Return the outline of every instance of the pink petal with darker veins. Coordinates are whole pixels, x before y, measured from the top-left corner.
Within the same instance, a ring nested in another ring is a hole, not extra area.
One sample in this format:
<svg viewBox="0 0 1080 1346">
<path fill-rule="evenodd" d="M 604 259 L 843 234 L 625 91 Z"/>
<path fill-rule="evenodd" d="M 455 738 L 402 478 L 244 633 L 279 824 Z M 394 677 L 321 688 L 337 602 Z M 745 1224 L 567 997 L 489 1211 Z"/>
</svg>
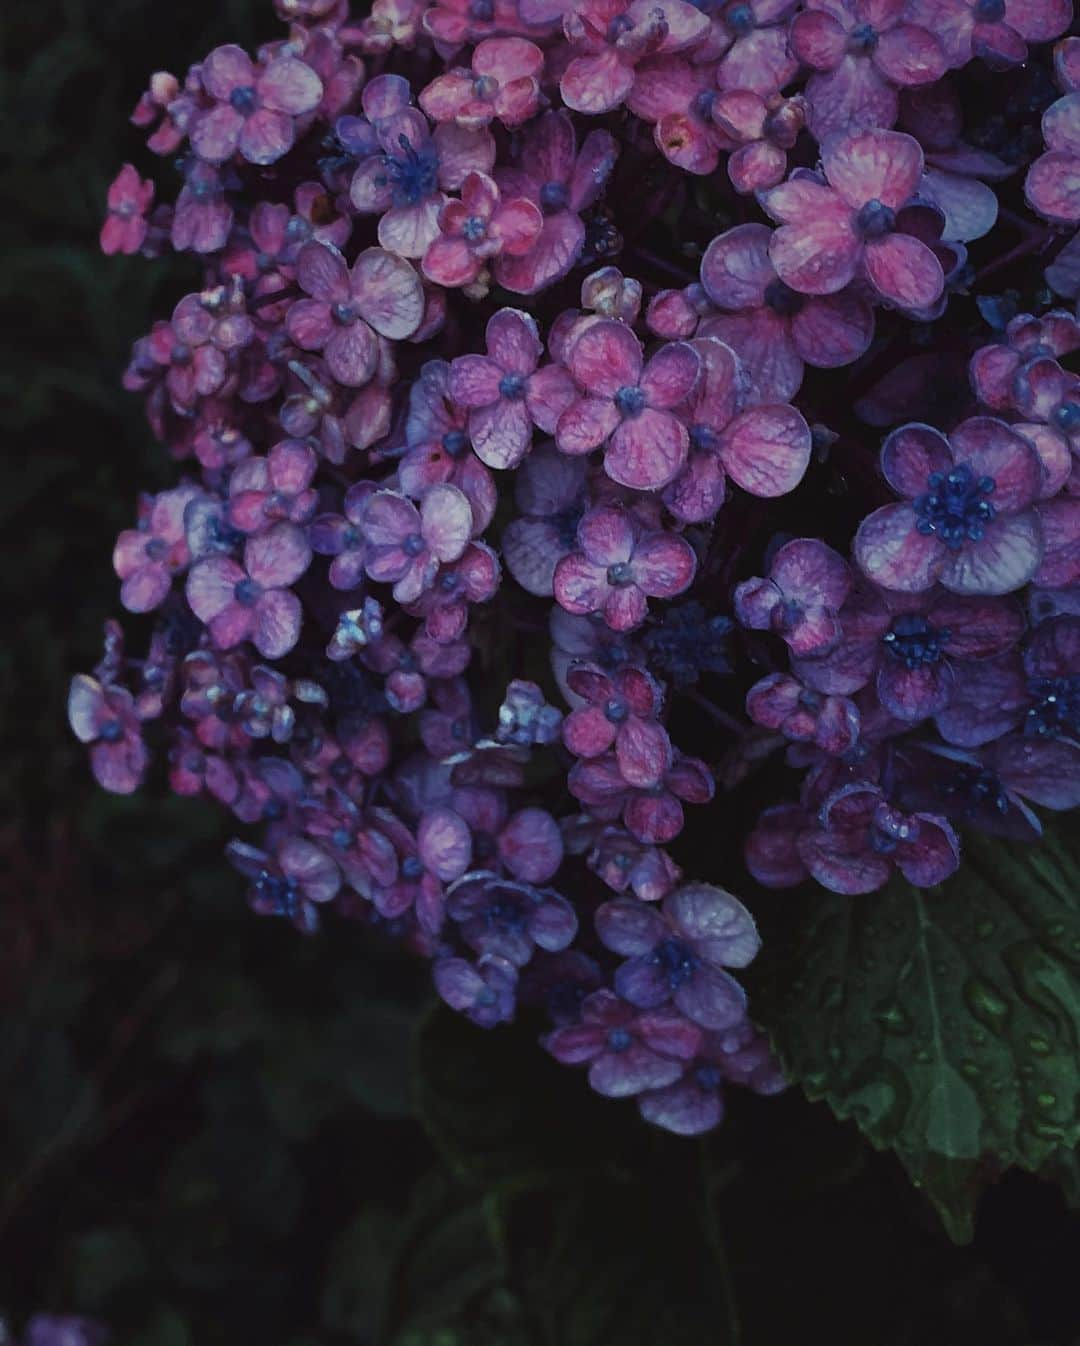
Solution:
<svg viewBox="0 0 1080 1346">
<path fill-rule="evenodd" d="M 830 137 L 843 135 L 852 130 L 893 127 L 898 115 L 898 98 L 896 90 L 882 75 L 872 61 L 863 56 L 847 55 L 829 73 L 816 73 L 807 81 L 806 94 L 809 105 L 808 122 L 813 134 L 823 142 Z"/>
<path fill-rule="evenodd" d="M 785 225 L 774 232 L 769 247 L 770 258 L 780 278 L 800 293 L 814 295 L 834 293 L 846 287 L 854 276 L 862 247 L 852 228 L 852 213 L 835 193 L 815 183 L 800 181 L 786 183 L 762 195 L 762 205 L 771 214 L 793 215 L 797 222 Z"/>
<path fill-rule="evenodd" d="M 620 424 L 620 417 L 612 401 L 581 397 L 572 402 L 559 417 L 556 428 L 556 444 L 561 452 L 572 455 L 585 454 L 601 445 Z"/>
<path fill-rule="evenodd" d="M 276 589 L 264 594 L 259 600 L 254 611 L 254 628 L 252 639 L 256 647 L 265 658 L 276 659 L 281 657 L 294 647 L 299 637 L 302 621 L 302 611 L 300 600 L 290 590 Z"/>
<path fill-rule="evenodd" d="M 558 825 L 547 811 L 539 808 L 524 808 L 515 814 L 500 833 L 497 842 L 498 854 L 515 878 L 525 883 L 542 884 L 552 879 L 560 867 L 563 857 L 563 841 Z"/>
<path fill-rule="evenodd" d="M 952 432 L 950 439 L 955 460 L 969 465 L 976 477 L 990 476 L 994 481 L 992 500 L 995 510 L 1013 512 L 1025 509 L 1040 496 L 1043 479 L 1043 469 L 1038 455 L 1024 437 L 996 418 L 978 416 L 967 419 Z"/>
<path fill-rule="evenodd" d="M 820 368 L 836 368 L 853 362 L 868 350 L 874 334 L 874 314 L 872 304 L 851 290 L 846 290 L 834 295 L 819 296 L 806 302 L 791 318 L 791 340 L 798 355 L 807 363 Z"/>
<path fill-rule="evenodd" d="M 789 493 L 801 480 L 809 464 L 811 449 L 811 433 L 802 415 L 790 406 L 758 406 L 737 415 L 724 432 L 720 446 L 720 458 L 727 472 L 745 490 L 760 497 L 774 497 Z"/>
<path fill-rule="evenodd" d="M 941 296 L 945 281 L 941 264 L 934 252 L 921 241 L 906 234 L 895 233 L 878 240 L 868 240 L 865 249 L 865 266 L 871 282 L 883 297 L 902 308 L 914 310 L 928 309 Z"/>
<path fill-rule="evenodd" d="M 560 80 L 559 90 L 566 106 L 576 111 L 592 115 L 599 115 L 619 106 L 631 91 L 634 81 L 633 67 L 623 63 L 615 48 L 606 48 L 595 55 L 578 57 L 570 62 Z"/>
<path fill-rule="evenodd" d="M 631 518 L 626 511 L 616 507 L 600 507 L 589 511 L 579 524 L 577 538 L 579 546 L 589 559 L 599 565 L 608 566 L 628 561 L 634 551 L 635 533 Z"/>
<path fill-rule="evenodd" d="M 688 342 L 676 342 L 662 347 L 649 361 L 641 374 L 640 386 L 646 397 L 647 405 L 652 408 L 668 409 L 677 406 L 690 397 L 701 375 L 701 360 L 697 349 Z"/>
<path fill-rule="evenodd" d="M 344 259 L 337 250 L 321 243 L 311 242 L 302 249 L 297 260 L 297 282 L 308 295 L 327 304 L 346 302 L 350 298 L 349 275 Z"/>
<path fill-rule="evenodd" d="M 585 228 L 578 216 L 567 211 L 545 218 L 540 232 L 529 251 L 518 257 L 506 252 L 496 259 L 494 272 L 496 280 L 506 289 L 517 294 L 533 294 L 562 278 L 571 270 L 581 252 L 585 239 Z"/>
<path fill-rule="evenodd" d="M 454 561 L 461 555 L 469 541 L 472 531 L 472 514 L 467 498 L 457 487 L 446 483 L 433 486 L 424 494 L 420 508 L 423 536 L 434 555 L 442 562 Z"/>
<path fill-rule="evenodd" d="M 641 590 L 635 583 L 622 588 L 610 588 L 603 604 L 603 615 L 607 625 L 616 631 L 628 631 L 633 629 L 643 621 L 647 613 L 647 602 Z"/>
<path fill-rule="evenodd" d="M 673 597 L 688 588 L 693 579 L 697 563 L 693 548 L 680 536 L 673 533 L 660 533 L 647 536 L 641 540 L 633 554 L 633 569 L 635 582 L 647 596 L 667 598 Z"/>
<path fill-rule="evenodd" d="M 325 344 L 324 355 L 329 372 L 339 383 L 351 388 L 361 387 L 370 381 L 376 370 L 378 359 L 378 346 L 376 337 L 365 322 L 358 321 L 349 326 L 333 330 Z"/>
<path fill-rule="evenodd" d="M 318 105 L 323 93 L 323 84 L 313 69 L 302 61 L 287 56 L 273 61 L 261 75 L 257 85 L 260 98 L 267 107 L 298 116 L 310 111 Z"/>
<path fill-rule="evenodd" d="M 642 370 L 642 354 L 640 342 L 625 325 L 613 320 L 602 320 L 590 327 L 572 344 L 567 361 L 570 372 L 579 386 L 590 395 L 598 397 L 613 397 L 622 387 L 638 385 Z"/>
<path fill-rule="evenodd" d="M 893 84 L 903 87 L 933 83 L 945 74 L 947 66 L 945 54 L 936 37 L 924 28 L 911 24 L 902 23 L 879 35 L 873 55 L 874 63 Z"/>
<path fill-rule="evenodd" d="M 572 378 L 561 365 L 551 364 L 536 370 L 529 378 L 526 390 L 526 405 L 530 417 L 539 428 L 549 434 L 554 434 L 561 413 L 575 400 L 576 393 Z"/>
<path fill-rule="evenodd" d="M 833 15 L 822 8 L 799 13 L 793 21 L 790 32 L 790 49 L 800 62 L 812 70 L 831 71 L 840 63 L 847 49 L 847 32 Z"/>
<path fill-rule="evenodd" d="M 492 405 L 474 410 L 469 416 L 469 430 L 470 440 L 479 459 L 490 468 L 504 470 L 515 467 L 525 456 L 531 444 L 532 424 L 523 403 L 502 399 Z"/>
<path fill-rule="evenodd" d="M 757 308 L 763 303 L 767 287 L 777 278 L 768 254 L 768 247 L 772 232 L 765 224 L 744 224 L 728 230 L 712 239 L 701 261 L 701 282 L 710 300 L 719 307 L 732 310 Z"/>
<path fill-rule="evenodd" d="M 1025 195 L 1030 205 L 1043 217 L 1056 223 L 1074 223 L 1080 220 L 1080 157 L 1070 152 L 1057 151 L 1042 155 L 1030 168 L 1025 183 Z"/>
<path fill-rule="evenodd" d="M 879 669 L 876 686 L 882 705 L 889 713 L 906 722 L 913 723 L 937 713 L 947 705 L 951 692 L 954 678 L 953 667 L 944 661 L 910 668 L 898 660 L 886 659 Z"/>
<path fill-rule="evenodd" d="M 529 375 L 535 370 L 542 352 L 542 346 L 535 321 L 530 315 L 519 310 L 506 308 L 499 311 L 488 322 L 485 333 L 488 352 L 503 370 L 523 376 Z"/>
<path fill-rule="evenodd" d="M 995 519 L 986 526 L 983 537 L 977 541 L 967 542 L 958 552 L 948 554 L 940 573 L 941 584 L 954 592 L 964 594 L 1005 594 L 1018 590 L 1037 573 L 1043 552 L 1042 528 L 1037 514 L 1033 511 Z"/>
<path fill-rule="evenodd" d="M 305 572 L 311 560 L 312 552 L 303 530 L 294 523 L 282 522 L 275 525 L 265 533 L 249 539 L 245 545 L 244 556 L 246 568 L 252 579 L 266 588 L 290 585 Z"/>
<path fill-rule="evenodd" d="M 853 544 L 853 554 L 864 574 L 885 588 L 906 592 L 920 592 L 930 588 L 942 573 L 949 553 L 936 536 L 917 532 L 915 511 L 908 504 L 891 504 L 879 508 L 861 522 Z"/>
<path fill-rule="evenodd" d="M 724 501 L 726 477 L 718 456 L 711 454 L 694 453 L 683 471 L 666 489 L 663 496 L 665 505 L 676 518 L 687 523 L 703 522 L 714 517 Z"/>
<path fill-rule="evenodd" d="M 943 434 L 929 425 L 913 423 L 901 427 L 891 433 L 884 441 L 881 452 L 881 466 L 885 478 L 897 493 L 913 499 L 927 490 L 927 478 L 933 473 L 947 472 L 952 465 L 953 457 L 948 441 Z"/>
<path fill-rule="evenodd" d="M 749 402 L 786 402 L 798 391 L 803 379 L 803 357 L 792 341 L 788 319 L 765 307 L 706 318 L 699 329 L 699 335 L 717 338 L 728 345 L 737 353 L 749 376 L 750 387 L 746 397 Z"/>
<path fill-rule="evenodd" d="M 227 44 L 212 50 L 202 63 L 200 73 L 203 86 L 213 98 L 226 102 L 235 88 L 252 86 L 255 82 L 255 69 L 249 55 L 237 44 Z"/>
<path fill-rule="evenodd" d="M 743 147 L 730 156 L 728 163 L 728 173 L 735 190 L 744 195 L 771 188 L 781 182 L 787 170 L 787 152 L 763 140 Z"/>
<path fill-rule="evenodd" d="M 351 291 L 361 315 L 380 335 L 393 340 L 403 340 L 415 333 L 423 317 L 425 304 L 422 283 L 414 268 L 403 258 L 378 248 L 370 248 L 360 253 L 352 270 Z"/>
<path fill-rule="evenodd" d="M 245 158 L 254 164 L 267 165 L 277 162 L 291 147 L 296 133 L 293 120 L 288 114 L 264 106 L 245 121 L 239 136 L 238 147 Z"/>
<path fill-rule="evenodd" d="M 647 408 L 638 415 L 622 422 L 613 433 L 604 460 L 604 468 L 608 477 L 622 485 L 641 490 L 659 490 L 676 477 L 686 461 L 689 439 L 686 427 L 670 413 Z"/>
<path fill-rule="evenodd" d="M 822 146 L 822 164 L 829 182 L 851 209 L 857 210 L 872 199 L 895 210 L 900 208 L 916 191 L 924 169 L 922 148 L 913 137 L 900 132 L 872 129 L 853 135 L 837 136 Z"/>
<path fill-rule="evenodd" d="M 474 408 L 487 406 L 499 400 L 500 396 L 499 386 L 503 373 L 498 362 L 486 356 L 474 355 L 463 355 L 454 360 L 450 367 L 449 380 L 449 392 L 452 400 L 464 407 Z"/>
<path fill-rule="evenodd" d="M 717 73 L 717 83 L 720 90 L 747 89 L 766 97 L 787 85 L 798 74 L 799 62 L 788 50 L 788 39 L 785 27 L 761 27 L 739 39 L 723 58 Z"/>
</svg>

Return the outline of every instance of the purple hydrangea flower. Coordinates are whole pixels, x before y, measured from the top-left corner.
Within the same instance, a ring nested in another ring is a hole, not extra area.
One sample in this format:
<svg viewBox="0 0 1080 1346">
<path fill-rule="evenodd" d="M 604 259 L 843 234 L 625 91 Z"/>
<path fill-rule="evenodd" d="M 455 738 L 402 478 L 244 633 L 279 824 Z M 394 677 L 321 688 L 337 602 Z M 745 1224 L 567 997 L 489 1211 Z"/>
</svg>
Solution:
<svg viewBox="0 0 1080 1346">
<path fill-rule="evenodd" d="M 704 1029 L 728 1030 L 742 1020 L 747 1002 L 744 990 L 725 969 L 746 967 L 757 953 L 761 943 L 752 916 L 735 897 L 723 889 L 704 884 L 685 884 L 666 897 L 659 908 L 628 899 L 614 899 L 600 907 L 595 916 L 597 932 L 604 946 L 625 959 L 615 973 L 615 991 L 632 1006 L 649 1011 L 672 1002 L 679 1011 Z"/>
<path fill-rule="evenodd" d="M 576 535 L 577 549 L 560 559 L 554 569 L 553 586 L 556 599 L 569 614 L 584 615 L 599 611 L 613 631 L 628 631 L 641 624 L 647 614 L 649 597 L 671 598 L 688 589 L 697 567 L 693 548 L 679 535 L 667 532 L 642 533 L 627 510 L 604 506 L 589 511 L 579 522 Z"/>
<path fill-rule="evenodd" d="M 463 875 L 447 892 L 447 912 L 465 943 L 479 955 L 495 956 L 518 968 L 525 966 L 532 957 L 534 948 L 555 952 L 567 948 L 577 932 L 577 918 L 570 903 L 559 893 L 503 877 L 493 872 L 479 870 Z"/>
<path fill-rule="evenodd" d="M 281 55 L 258 67 L 240 47 L 230 44 L 213 50 L 200 67 L 201 83 L 215 105 L 197 116 L 190 130 L 191 145 L 201 160 L 219 165 L 238 151 L 249 162 L 262 165 L 274 164 L 293 146 L 297 118 L 317 107 L 323 93 L 322 81 L 307 64 L 293 56 Z"/>
<path fill-rule="evenodd" d="M 583 1002 L 580 1022 L 555 1029 L 545 1040 L 546 1049 L 564 1065 L 587 1064 L 590 1087 L 606 1097 L 624 1097 L 667 1086 L 681 1078 L 687 1063 L 698 1053 L 703 1037 L 700 1027 L 669 1006 L 641 1013 L 606 988 L 593 992 Z"/>
<path fill-rule="evenodd" d="M 229 649 L 249 638 L 264 658 L 277 659 L 294 647 L 299 637 L 302 618 L 301 600 L 288 588 L 306 571 L 312 552 L 302 530 L 291 522 L 280 522 L 263 533 L 246 540 L 242 564 L 226 556 L 211 556 L 196 562 L 189 573 L 186 587 L 187 599 L 196 617 L 205 622 L 217 648 Z"/>
<path fill-rule="evenodd" d="M 80 674 L 73 678 L 68 697 L 68 719 L 74 733 L 81 742 L 91 745 L 90 762 L 94 777 L 105 790 L 126 795 L 139 787 L 149 764 L 149 753 L 143 741 L 141 728 L 131 693 L 123 687 L 103 685 L 93 678 Z"/>
<path fill-rule="evenodd" d="M 1037 572 L 1044 548 L 1038 516 L 1032 508 L 1041 491 L 1044 470 L 1033 446 L 1003 422 L 987 417 L 972 417 L 956 428 L 948 439 L 928 425 L 908 425 L 892 433 L 882 446 L 881 467 L 888 482 L 908 503 L 885 505 L 862 521 L 853 544 L 854 555 L 863 573 L 887 589 L 921 593 L 937 581 L 958 594 L 1004 594 L 1020 588 Z"/>
<path fill-rule="evenodd" d="M 341 887 L 341 874 L 336 864 L 321 848 L 302 838 L 291 836 L 281 841 L 272 855 L 239 841 L 231 841 L 226 849 L 227 857 L 237 870 L 251 880 L 249 895 L 252 908 L 260 914 L 286 917 L 304 933 L 313 933 L 319 926 L 318 907 L 334 898 Z"/>
<path fill-rule="evenodd" d="M 489 467 L 503 470 L 515 467 L 529 451 L 534 424 L 549 432 L 554 430 L 560 414 L 574 396 L 570 377 L 557 364 L 538 368 L 542 347 L 535 321 L 528 314 L 514 309 L 501 309 L 489 320 L 486 330 L 487 356 L 465 355 L 455 360 L 449 370 L 449 393 L 454 402 L 469 409 L 467 430 L 476 455 Z"/>
<path fill-rule="evenodd" d="M 363 251 L 350 270 L 340 252 L 326 244 L 312 241 L 303 248 L 297 262 L 297 282 L 310 298 L 298 300 L 290 306 L 286 324 L 290 337 L 303 349 L 323 352 L 330 373 L 339 383 L 360 388 L 374 377 L 380 353 L 376 334 L 392 339 L 405 339 L 418 329 L 425 309 L 420 278 L 406 260 L 376 247 Z"/>
</svg>

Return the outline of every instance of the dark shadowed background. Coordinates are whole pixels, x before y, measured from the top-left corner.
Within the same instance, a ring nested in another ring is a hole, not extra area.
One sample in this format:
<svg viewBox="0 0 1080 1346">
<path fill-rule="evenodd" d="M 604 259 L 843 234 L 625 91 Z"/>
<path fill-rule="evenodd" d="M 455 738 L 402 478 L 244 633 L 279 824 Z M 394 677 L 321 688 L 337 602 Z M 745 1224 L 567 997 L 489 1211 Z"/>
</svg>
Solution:
<svg viewBox="0 0 1080 1346">
<path fill-rule="evenodd" d="M 152 69 L 177 71 L 227 39 L 249 44 L 278 31 L 267 0 L 7 1 L 0 15 L 5 50 L 0 285 L 7 350 L 1 366 L 5 642 L 0 667 L 5 743 L 0 776 L 0 1312 L 16 1329 L 34 1309 L 86 1312 L 110 1324 L 116 1342 L 150 1346 L 337 1346 L 687 1346 L 710 1342 L 770 1346 L 813 1338 L 861 1346 L 1022 1346 L 1080 1341 L 1080 1224 L 1051 1185 L 1010 1174 L 985 1193 L 975 1243 L 954 1248 L 893 1157 L 872 1152 L 853 1127 L 793 1092 L 774 1100 L 732 1095 L 729 1121 L 708 1142 L 684 1142 L 645 1127 L 632 1108 L 589 1097 L 582 1079 L 546 1060 L 527 1025 L 486 1034 L 433 1007 L 425 970 L 340 922 L 312 941 L 250 914 L 220 849 L 230 830 L 207 805 L 168 798 L 158 779 L 132 800 L 97 791 L 63 717 L 68 678 L 97 662 L 103 620 L 118 609 L 109 557 L 115 534 L 133 520 L 137 490 L 169 484 L 176 472 L 117 383 L 131 342 L 192 285 L 189 266 L 99 257 L 95 243 L 107 184 L 122 161 L 151 166 L 126 118 Z"/>
</svg>

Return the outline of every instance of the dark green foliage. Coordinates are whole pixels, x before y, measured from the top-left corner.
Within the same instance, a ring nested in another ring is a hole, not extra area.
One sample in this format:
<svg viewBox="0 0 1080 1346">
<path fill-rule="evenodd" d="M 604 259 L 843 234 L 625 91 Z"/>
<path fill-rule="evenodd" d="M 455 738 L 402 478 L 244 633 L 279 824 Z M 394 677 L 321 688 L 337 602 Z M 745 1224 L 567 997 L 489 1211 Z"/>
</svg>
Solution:
<svg viewBox="0 0 1080 1346">
<path fill-rule="evenodd" d="M 1037 848 L 1021 849 L 975 837 L 968 838 L 963 870 L 940 888 L 918 891 L 898 877 L 870 903 L 816 893 L 808 894 L 805 927 L 793 962 L 784 971 L 768 1019 L 783 1060 L 811 1098 L 824 1098 L 840 1117 L 853 1117 L 874 1145 L 895 1150 L 916 1184 L 925 1188 L 953 1237 L 965 1242 L 973 1236 L 975 1199 L 987 1180 L 1013 1164 L 1036 1172 L 1076 1147 L 1080 1132 L 1080 897 L 1075 889 L 1076 850 L 1061 824 Z"/>
</svg>

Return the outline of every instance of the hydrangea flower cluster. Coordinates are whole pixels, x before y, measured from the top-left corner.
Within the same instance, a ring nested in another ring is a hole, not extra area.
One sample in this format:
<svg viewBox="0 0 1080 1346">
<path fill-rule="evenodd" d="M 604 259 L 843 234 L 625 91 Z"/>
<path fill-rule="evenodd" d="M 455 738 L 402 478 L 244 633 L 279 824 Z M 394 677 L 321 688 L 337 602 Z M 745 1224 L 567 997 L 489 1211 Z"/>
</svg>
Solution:
<svg viewBox="0 0 1080 1346">
<path fill-rule="evenodd" d="M 692 1135 L 717 1124 L 731 1083 L 769 1094 L 784 1085 L 736 975 L 759 951 L 755 919 L 712 875 L 684 875 L 678 843 L 691 807 L 725 817 L 715 797 L 782 752 L 777 798 L 745 842 L 748 871 L 769 887 L 815 881 L 840 894 L 870 894 L 895 874 L 927 887 L 956 871 L 968 827 L 1035 841 L 1041 809 L 1080 805 L 1080 378 L 1069 369 L 1080 326 L 1071 308 L 996 300 L 981 279 L 1037 252 L 1064 306 L 1080 293 L 1080 49 L 1069 0 L 382 0 L 361 16 L 344 0 L 275 0 L 288 31 L 253 54 L 225 45 L 179 77 L 156 73 L 132 118 L 182 178 L 175 200 L 153 204 L 157 185 L 126 164 L 108 191 L 105 253 L 192 253 L 199 286 L 135 345 L 123 383 L 143 397 L 151 429 L 181 465 L 180 484 L 144 500 L 113 554 L 125 609 L 152 616 L 147 652 L 132 658 L 114 622 L 95 673 L 73 679 L 69 716 L 101 786 L 124 794 L 142 784 L 156 755 L 176 793 L 210 796 L 248 830 L 227 848 L 257 910 L 313 932 L 328 912 L 372 925 L 430 959 L 441 998 L 485 1028 L 527 1011 L 547 1013 L 546 1050 L 666 1129 Z M 995 79 L 1010 93 L 997 119 L 964 128 L 963 81 Z M 731 753 L 710 764 L 675 727 L 696 711 L 731 737 Z M 938 347 L 970 365 L 971 395 L 937 397 Z M 838 443 L 831 414 L 850 404 L 885 442 Z M 844 507 L 820 508 L 841 479 Z"/>
</svg>

